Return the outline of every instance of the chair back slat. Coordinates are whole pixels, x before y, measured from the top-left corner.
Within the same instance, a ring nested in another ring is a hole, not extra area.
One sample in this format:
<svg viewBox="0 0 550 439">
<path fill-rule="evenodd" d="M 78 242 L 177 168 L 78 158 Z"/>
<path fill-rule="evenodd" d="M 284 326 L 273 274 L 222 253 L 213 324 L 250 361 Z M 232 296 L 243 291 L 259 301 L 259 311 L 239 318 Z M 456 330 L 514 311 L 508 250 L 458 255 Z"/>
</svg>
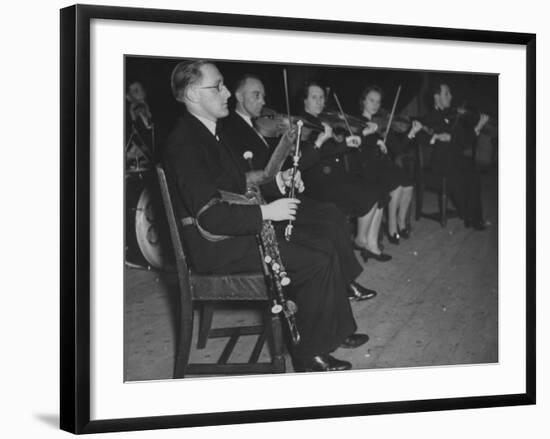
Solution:
<svg viewBox="0 0 550 439">
<path fill-rule="evenodd" d="M 156 164 L 156 168 L 161 194 L 170 231 L 171 240 L 175 255 L 178 276 L 181 284 L 184 285 L 186 284 L 189 289 L 189 270 L 183 246 L 183 242 L 179 226 L 177 222 L 169 189 L 164 169 L 160 164 Z"/>
</svg>

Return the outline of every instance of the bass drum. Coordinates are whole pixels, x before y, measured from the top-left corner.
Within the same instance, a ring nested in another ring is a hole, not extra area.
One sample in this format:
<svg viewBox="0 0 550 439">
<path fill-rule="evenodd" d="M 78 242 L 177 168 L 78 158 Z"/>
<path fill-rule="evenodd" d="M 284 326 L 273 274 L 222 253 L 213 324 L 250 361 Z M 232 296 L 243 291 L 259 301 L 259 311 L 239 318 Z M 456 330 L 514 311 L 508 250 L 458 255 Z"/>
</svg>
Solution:
<svg viewBox="0 0 550 439">
<path fill-rule="evenodd" d="M 125 230 L 125 260 L 127 265 L 134 267 L 141 267 L 149 269 L 164 269 L 167 265 L 166 255 L 169 249 L 166 245 L 165 233 L 167 229 L 159 197 L 154 196 L 157 192 L 152 175 L 152 171 L 139 170 L 135 172 L 127 172 L 125 180 L 126 207 Z"/>
</svg>

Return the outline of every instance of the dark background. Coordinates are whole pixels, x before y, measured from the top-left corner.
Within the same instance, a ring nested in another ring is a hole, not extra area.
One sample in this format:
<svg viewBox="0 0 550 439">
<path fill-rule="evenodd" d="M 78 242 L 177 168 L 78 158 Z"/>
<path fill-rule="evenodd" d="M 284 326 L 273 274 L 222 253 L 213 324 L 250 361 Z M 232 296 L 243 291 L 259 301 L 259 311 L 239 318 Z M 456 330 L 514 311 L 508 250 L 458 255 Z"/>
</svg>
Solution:
<svg viewBox="0 0 550 439">
<path fill-rule="evenodd" d="M 470 108 L 490 114 L 493 120 L 498 119 L 498 76 L 494 74 L 443 72 L 313 65 L 263 63 L 239 61 L 215 61 L 224 78 L 226 84 L 231 92 L 237 79 L 245 73 L 255 74 L 261 78 L 266 90 L 266 106 L 286 114 L 283 69 L 287 69 L 288 83 L 292 114 L 298 114 L 303 108 L 300 99 L 300 91 L 305 83 L 310 80 L 319 81 L 323 87 L 337 94 L 345 112 L 354 115 L 359 114 L 359 99 L 364 87 L 375 84 L 380 86 L 384 92 L 382 107 L 390 111 L 398 85 L 402 87 L 396 114 L 403 111 L 409 115 L 421 115 L 429 109 L 432 99 L 426 92 L 431 81 L 442 80 L 450 85 L 453 96 L 453 105 L 461 105 L 465 103 Z M 183 109 L 183 105 L 176 102 L 172 95 L 170 85 L 170 75 L 175 65 L 185 59 L 179 58 L 125 56 L 125 94 L 129 84 L 138 80 L 145 88 L 156 131 L 156 142 L 155 149 L 159 152 L 176 119 Z M 332 94 L 327 101 L 326 109 L 336 109 L 336 104 Z M 128 121 L 129 115 L 127 110 L 124 118 Z"/>
</svg>

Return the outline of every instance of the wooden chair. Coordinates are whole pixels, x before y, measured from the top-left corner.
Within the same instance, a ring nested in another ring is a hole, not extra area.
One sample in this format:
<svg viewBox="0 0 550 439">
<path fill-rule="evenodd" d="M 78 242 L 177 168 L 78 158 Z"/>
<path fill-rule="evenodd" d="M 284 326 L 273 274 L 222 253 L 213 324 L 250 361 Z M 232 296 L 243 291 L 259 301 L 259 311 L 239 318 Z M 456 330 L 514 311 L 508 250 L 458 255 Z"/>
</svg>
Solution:
<svg viewBox="0 0 550 439">
<path fill-rule="evenodd" d="M 187 375 L 204 374 L 242 374 L 265 373 L 285 373 L 285 361 L 282 353 L 283 345 L 280 318 L 271 313 L 263 273 L 227 275 L 201 275 L 192 272 L 187 264 L 184 251 L 180 225 L 175 216 L 164 170 L 159 164 L 156 167 L 161 193 L 170 231 L 171 240 L 175 254 L 180 300 L 178 323 L 179 327 L 174 370 L 174 378 L 182 378 Z M 263 325 L 247 326 L 236 326 L 220 328 L 211 328 L 214 307 L 225 302 L 252 302 L 256 303 L 262 312 Z M 217 363 L 189 363 L 193 326 L 194 309 L 196 304 L 203 304 L 198 339 L 198 348 L 205 348 L 208 339 L 215 338 L 230 337 Z M 229 363 L 228 360 L 240 337 L 247 335 L 258 335 L 257 341 L 247 363 Z M 272 357 L 270 362 L 259 362 L 258 360 L 266 340 Z"/>
<path fill-rule="evenodd" d="M 416 197 L 415 201 L 416 207 L 415 218 L 417 221 L 422 217 L 438 221 L 442 227 L 446 227 L 448 219 L 456 216 L 456 211 L 448 209 L 447 179 L 444 176 L 434 173 L 429 164 L 430 163 L 431 151 L 427 147 L 417 143 L 415 147 L 416 160 L 415 161 L 415 186 Z M 438 197 L 438 212 L 428 213 L 423 211 L 424 192 L 428 190 L 436 193 Z"/>
</svg>

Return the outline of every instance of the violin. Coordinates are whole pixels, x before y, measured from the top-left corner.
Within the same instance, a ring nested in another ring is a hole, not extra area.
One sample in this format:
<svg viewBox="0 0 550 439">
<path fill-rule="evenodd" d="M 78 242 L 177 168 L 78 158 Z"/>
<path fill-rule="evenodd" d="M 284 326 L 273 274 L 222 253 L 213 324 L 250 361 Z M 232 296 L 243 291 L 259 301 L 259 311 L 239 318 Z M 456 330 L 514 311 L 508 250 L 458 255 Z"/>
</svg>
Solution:
<svg viewBox="0 0 550 439">
<path fill-rule="evenodd" d="M 284 114 L 279 113 L 272 109 L 264 107 L 261 115 L 253 120 L 255 128 L 266 138 L 277 138 L 288 131 L 295 128 L 298 121 L 302 122 L 302 137 L 308 137 L 311 132 L 321 132 L 325 130 L 324 125 L 313 123 L 300 116 L 295 116 L 291 115 L 289 120 L 289 116 Z"/>
<path fill-rule="evenodd" d="M 396 133 L 404 133 L 408 131 L 412 124 L 412 122 L 409 117 L 394 115 L 391 121 L 390 130 Z M 390 123 L 390 114 L 386 110 L 382 110 L 377 113 L 372 117 L 371 122 L 376 123 L 378 127 L 377 131 L 381 133 L 385 133 Z"/>
<path fill-rule="evenodd" d="M 362 130 L 368 126 L 368 122 L 360 118 L 350 115 L 338 112 L 331 111 L 327 111 L 322 113 L 317 117 L 323 122 L 331 126 L 334 131 L 344 131 L 348 133 L 348 135 L 350 130 L 352 135 L 356 135 L 360 134 Z"/>
<path fill-rule="evenodd" d="M 460 119 L 466 119 L 473 125 L 477 124 L 482 114 L 489 116 L 489 120 L 486 122 L 481 131 L 482 132 L 492 137 L 496 136 L 498 132 L 497 125 L 497 121 L 495 117 L 489 113 L 468 105 L 467 101 L 463 101 L 461 105 L 457 107 L 451 107 L 445 110 L 448 117 L 455 126 Z"/>
</svg>

